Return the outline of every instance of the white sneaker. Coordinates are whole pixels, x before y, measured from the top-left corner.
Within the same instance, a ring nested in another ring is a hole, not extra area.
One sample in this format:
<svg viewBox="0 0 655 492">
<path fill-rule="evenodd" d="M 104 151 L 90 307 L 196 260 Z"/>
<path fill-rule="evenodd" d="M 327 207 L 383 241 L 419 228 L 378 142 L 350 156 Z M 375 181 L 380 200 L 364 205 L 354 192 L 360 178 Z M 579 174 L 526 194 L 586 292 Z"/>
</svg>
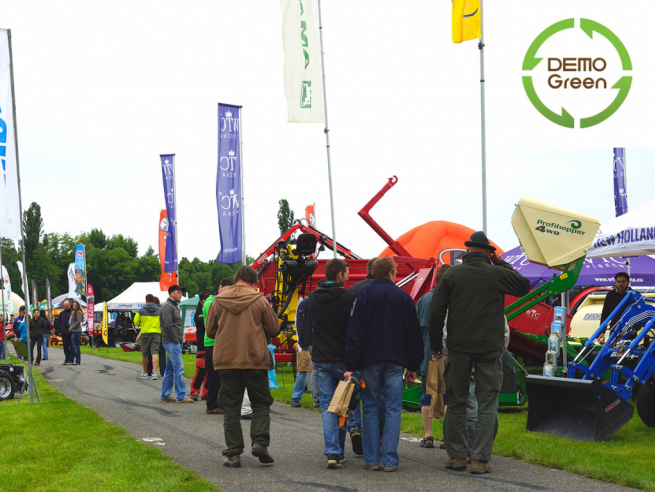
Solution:
<svg viewBox="0 0 655 492">
<path fill-rule="evenodd" d="M 156 373 L 153 373 L 151 379 L 153 380 L 157 380 L 158 378 Z"/>
<path fill-rule="evenodd" d="M 140 376 L 140 378 L 145 379 L 148 377 L 147 373 L 142 373 Z"/>
</svg>

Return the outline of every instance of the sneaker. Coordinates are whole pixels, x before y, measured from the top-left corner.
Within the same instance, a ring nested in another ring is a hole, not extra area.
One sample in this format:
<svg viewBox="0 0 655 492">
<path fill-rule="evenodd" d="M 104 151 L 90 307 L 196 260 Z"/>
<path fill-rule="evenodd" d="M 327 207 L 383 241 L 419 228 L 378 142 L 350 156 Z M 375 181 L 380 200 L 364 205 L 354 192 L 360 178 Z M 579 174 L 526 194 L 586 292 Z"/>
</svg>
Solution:
<svg viewBox="0 0 655 492">
<path fill-rule="evenodd" d="M 455 470 L 460 471 L 466 470 L 467 467 L 465 458 L 451 458 L 449 457 L 446 462 L 446 468 Z"/>
<path fill-rule="evenodd" d="M 190 398 L 195 401 L 198 401 L 198 395 L 192 395 L 194 394 L 190 395 Z"/>
<path fill-rule="evenodd" d="M 358 428 L 354 428 L 350 433 L 350 437 L 353 451 L 356 455 L 361 456 L 363 455 L 363 451 L 362 436 L 361 432 Z"/>
<path fill-rule="evenodd" d="M 224 415 L 225 411 L 221 408 L 215 408 L 213 409 L 208 409 L 206 410 L 206 414 Z"/>
<path fill-rule="evenodd" d="M 148 376 L 149 375 L 145 373 L 141 373 L 140 378 L 142 379 L 146 379 Z"/>
<path fill-rule="evenodd" d="M 159 400 L 162 402 L 173 402 L 177 401 L 173 397 L 169 396 L 169 397 L 161 399 Z"/>
<path fill-rule="evenodd" d="M 157 380 L 158 378 L 156 373 L 155 373 L 151 376 L 151 380 Z"/>
<path fill-rule="evenodd" d="M 340 468 L 341 466 L 340 462 L 339 461 L 340 456 L 336 454 L 329 454 L 327 457 L 327 468 L 329 469 Z"/>
<path fill-rule="evenodd" d="M 365 463 L 364 467 L 365 469 L 373 471 L 378 471 L 382 469 L 382 466 L 378 464 L 379 465 L 366 465 Z"/>
<path fill-rule="evenodd" d="M 470 474 L 483 474 L 492 472 L 492 468 L 488 461 L 472 460 L 471 463 L 471 467 Z"/>
<path fill-rule="evenodd" d="M 346 462 L 346 458 L 344 454 L 341 454 L 338 459 L 338 463 L 341 464 L 345 463 Z"/>
<path fill-rule="evenodd" d="M 394 472 L 398 470 L 398 467 L 384 467 L 383 470 L 385 472 Z"/>
<path fill-rule="evenodd" d="M 178 400 L 177 401 L 177 402 L 182 403 L 190 403 L 194 402 L 194 400 L 190 398 L 186 397 L 185 398 Z"/>
<path fill-rule="evenodd" d="M 254 443 L 252 449 L 252 455 L 259 459 L 260 463 L 269 464 L 274 463 L 274 459 L 268 452 L 267 448 L 260 444 Z"/>
<path fill-rule="evenodd" d="M 297 408 L 301 407 L 301 403 L 300 402 L 292 401 L 291 403 L 291 407 Z"/>
<path fill-rule="evenodd" d="M 241 465 L 240 456 L 236 455 L 237 456 L 225 456 L 223 459 L 223 465 L 229 467 L 233 468 L 237 468 L 241 467 Z"/>
</svg>

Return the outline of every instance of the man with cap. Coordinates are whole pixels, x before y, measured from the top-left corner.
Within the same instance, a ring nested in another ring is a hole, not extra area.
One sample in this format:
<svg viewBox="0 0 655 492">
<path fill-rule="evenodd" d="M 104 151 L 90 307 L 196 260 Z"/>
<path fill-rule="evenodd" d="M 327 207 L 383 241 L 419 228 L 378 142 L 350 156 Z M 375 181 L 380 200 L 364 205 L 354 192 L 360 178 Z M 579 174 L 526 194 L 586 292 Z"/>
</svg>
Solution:
<svg viewBox="0 0 655 492">
<path fill-rule="evenodd" d="M 184 330 L 180 311 L 178 306 L 182 296 L 182 288 L 176 284 L 168 288 L 169 297 L 160 310 L 161 339 L 168 355 L 166 367 L 162 383 L 162 390 L 160 398 L 161 402 L 170 402 L 191 403 L 195 401 L 190 398 L 186 397 L 186 390 L 184 378 L 184 370 L 182 356 L 182 347 L 184 340 Z M 170 395 L 175 386 L 175 399 Z"/>
<path fill-rule="evenodd" d="M 448 358 L 445 374 L 446 383 L 449 393 L 449 403 L 444 424 L 448 457 L 445 467 L 457 470 L 467 470 L 467 402 L 472 369 L 475 368 L 476 394 L 478 402 L 478 418 L 474 433 L 471 454 L 471 473 L 480 474 L 492 472 L 489 463 L 498 426 L 497 411 L 499 393 L 503 378 L 502 367 L 502 356 L 505 349 L 505 339 L 504 294 L 521 297 L 530 291 L 530 282 L 516 271 L 495 252 L 496 248 L 489 241 L 482 230 L 472 234 L 469 241 L 464 242 L 468 249 L 462 263 L 447 270 L 440 279 L 432 299 L 429 322 L 430 342 L 434 357 L 442 358 L 442 341 L 444 322 L 448 316 L 447 340 Z"/>
</svg>

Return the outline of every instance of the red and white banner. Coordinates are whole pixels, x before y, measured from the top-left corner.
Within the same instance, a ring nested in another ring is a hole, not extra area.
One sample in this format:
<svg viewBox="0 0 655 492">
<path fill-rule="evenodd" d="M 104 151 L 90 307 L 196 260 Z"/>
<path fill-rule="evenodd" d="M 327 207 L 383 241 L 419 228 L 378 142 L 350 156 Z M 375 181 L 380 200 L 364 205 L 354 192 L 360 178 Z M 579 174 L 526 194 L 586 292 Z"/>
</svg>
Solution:
<svg viewBox="0 0 655 492">
<path fill-rule="evenodd" d="M 176 281 L 177 275 L 177 271 L 170 273 L 165 272 L 164 269 L 166 253 L 166 241 L 169 224 L 166 210 L 161 210 L 159 222 L 159 239 L 158 244 L 160 264 L 161 266 L 160 287 L 161 291 L 167 291 L 169 287 L 177 283 Z"/>
<path fill-rule="evenodd" d="M 91 284 L 87 284 L 87 323 L 88 335 L 93 338 L 94 335 L 94 292 Z"/>
<path fill-rule="evenodd" d="M 316 227 L 315 210 L 315 205 L 308 205 L 305 210 L 306 214 L 306 218 L 308 225 L 314 228 Z"/>
</svg>

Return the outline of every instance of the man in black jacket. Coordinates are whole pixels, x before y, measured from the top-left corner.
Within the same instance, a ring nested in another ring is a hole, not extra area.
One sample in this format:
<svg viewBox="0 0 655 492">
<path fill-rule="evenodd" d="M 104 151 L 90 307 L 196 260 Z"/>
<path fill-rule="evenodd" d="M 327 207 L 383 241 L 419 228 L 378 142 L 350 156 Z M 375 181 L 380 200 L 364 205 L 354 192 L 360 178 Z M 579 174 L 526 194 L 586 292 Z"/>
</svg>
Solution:
<svg viewBox="0 0 655 492">
<path fill-rule="evenodd" d="M 471 454 L 471 473 L 478 474 L 491 472 L 489 463 L 498 426 L 497 413 L 498 397 L 503 378 L 502 369 L 505 330 L 504 301 L 505 294 L 521 297 L 530 291 L 530 281 L 517 272 L 497 254 L 484 233 L 480 231 L 472 234 L 471 239 L 464 244 L 469 248 L 462 263 L 446 271 L 438 284 L 431 303 L 429 328 L 431 348 L 435 357 L 441 358 L 444 321 L 448 317 L 447 343 L 448 351 L 448 360 L 445 373 L 446 385 L 449 391 L 449 403 L 444 424 L 448 457 L 445 467 L 460 470 L 466 470 L 467 444 L 467 419 L 466 408 L 472 367 L 475 367 L 476 394 L 479 407 Z"/>
<path fill-rule="evenodd" d="M 338 417 L 327 412 L 330 403 L 339 381 L 343 379 L 345 368 L 343 363 L 345 356 L 349 319 L 355 296 L 343 287 L 348 278 L 349 265 L 341 259 L 332 259 L 325 264 L 326 284 L 310 294 L 307 305 L 307 311 L 312 331 L 312 351 L 313 367 L 316 369 L 323 425 L 325 448 L 324 452 L 328 460 L 327 468 L 338 468 L 345 459 L 345 432 L 338 429 Z"/>
<path fill-rule="evenodd" d="M 600 320 L 601 324 L 607 320 L 607 319 L 625 297 L 630 289 L 629 286 L 629 275 L 625 272 L 618 272 L 615 276 L 615 282 L 616 290 L 608 292 L 604 302 Z M 620 314 L 610 322 L 613 324 L 620 319 Z"/>
<path fill-rule="evenodd" d="M 204 341 L 205 331 L 205 325 L 202 307 L 203 307 L 205 300 L 209 297 L 210 293 L 204 293 L 199 295 L 199 301 L 194 314 L 194 323 L 196 327 L 196 345 L 197 349 L 196 358 L 196 371 L 191 383 L 190 398 L 197 401 L 199 397 L 202 386 L 202 393 L 201 397 L 206 400 L 208 393 L 208 375 L 205 362 L 206 362 Z"/>
<path fill-rule="evenodd" d="M 71 304 L 68 299 L 63 302 L 64 310 L 59 315 L 56 326 L 59 330 L 62 340 L 65 359 L 64 363 L 62 365 L 73 365 L 73 350 L 71 336 L 69 332 L 69 322 L 71 315 Z"/>
</svg>

